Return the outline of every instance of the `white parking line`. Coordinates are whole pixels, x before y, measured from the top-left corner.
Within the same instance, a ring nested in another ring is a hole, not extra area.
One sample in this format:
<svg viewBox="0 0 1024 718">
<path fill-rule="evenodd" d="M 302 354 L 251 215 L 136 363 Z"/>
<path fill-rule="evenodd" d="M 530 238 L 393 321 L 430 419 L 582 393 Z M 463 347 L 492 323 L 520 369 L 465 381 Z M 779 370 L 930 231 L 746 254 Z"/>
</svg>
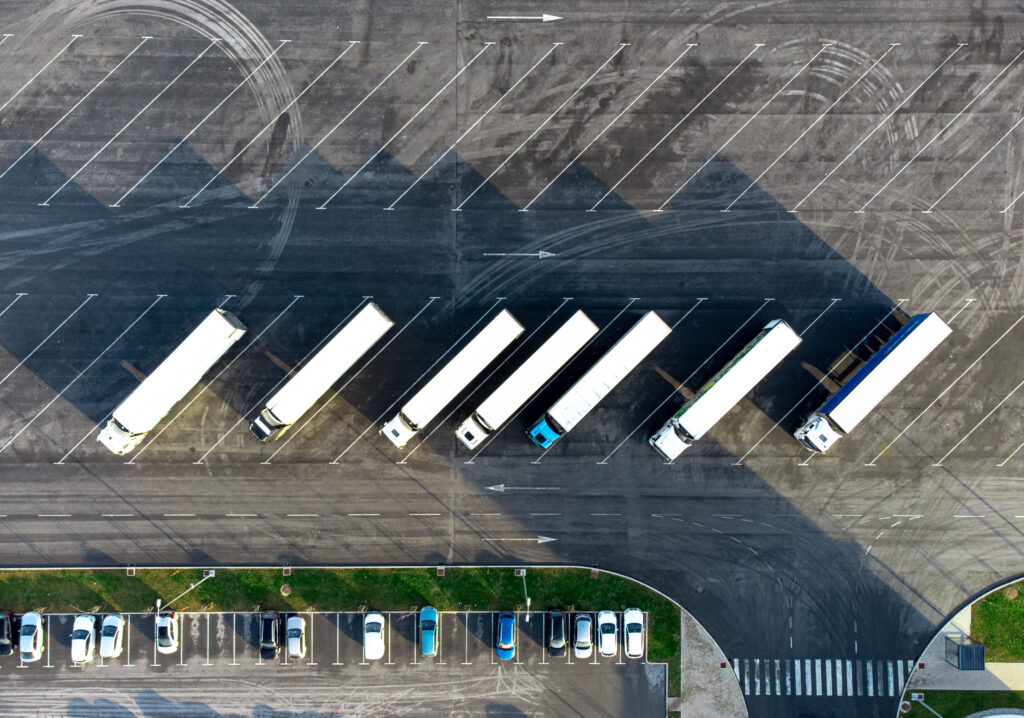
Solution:
<svg viewBox="0 0 1024 718">
<path fill-rule="evenodd" d="M 795 211 L 837 171 L 841 168 L 850 157 L 881 128 L 946 64 L 967 44 L 959 43 L 952 53 L 929 74 L 924 80 L 908 93 L 895 106 L 871 131 L 860 140 L 849 153 L 812 188 L 800 201 L 796 203 L 790 211 Z"/>
<path fill-rule="evenodd" d="M 109 207 L 119 207 L 121 202 L 144 181 L 179 148 L 222 106 L 239 90 L 246 86 L 256 73 L 265 66 L 289 40 L 282 40 L 278 46 L 255 68 L 238 84 L 183 137 L 152 167 L 114 203 Z"/>
<path fill-rule="evenodd" d="M 393 210 L 396 204 L 410 191 L 446 157 L 456 149 L 457 145 L 485 119 L 487 115 L 499 106 L 505 99 L 512 92 L 546 59 L 563 43 L 555 42 L 549 50 L 538 60 L 489 107 L 455 140 L 451 146 L 447 149 L 398 196 L 391 204 L 383 209 L 388 210 Z"/>
<path fill-rule="evenodd" d="M 20 361 L 2 378 L 0 378 L 0 385 L 3 385 L 16 370 L 22 366 L 51 338 L 93 298 L 99 295 L 90 293 L 86 296 L 85 300 L 54 329 L 33 349 Z"/>
<path fill-rule="evenodd" d="M 165 423 L 163 427 L 146 443 L 142 446 L 126 464 L 134 464 L 142 453 L 152 445 L 171 425 L 178 418 L 197 400 L 202 396 L 217 379 L 222 375 L 275 324 L 303 295 L 294 295 L 290 303 L 244 347 L 215 375 L 207 382 L 202 385 L 198 393 L 177 412 L 171 420 Z"/>
<path fill-rule="evenodd" d="M 1021 315 L 1012 325 L 983 352 L 958 376 L 941 392 L 891 441 L 887 444 L 871 462 L 864 465 L 868 466 L 874 466 L 876 461 L 894 444 L 933 406 L 948 392 L 988 353 L 997 345 L 1024 319 L 1024 315 Z"/>
<path fill-rule="evenodd" d="M 821 113 L 817 116 L 807 128 L 755 178 L 751 181 L 749 185 L 721 211 L 729 212 L 736 203 L 752 188 L 805 136 L 832 110 L 896 47 L 901 43 L 891 43 L 886 51 L 880 56 Z"/>
<path fill-rule="evenodd" d="M 485 42 L 483 48 L 475 55 L 421 107 L 358 168 L 355 172 L 348 176 L 341 186 L 332 193 L 317 209 L 322 210 L 368 166 L 396 139 L 401 136 L 410 125 L 442 94 L 486 51 L 496 43 L 492 42 Z"/>
<path fill-rule="evenodd" d="M 127 616 L 127 657 L 125 667 L 133 667 L 133 664 L 131 662 L 131 615 L 130 612 Z"/>
<path fill-rule="evenodd" d="M 84 36 L 80 34 L 75 34 L 69 42 L 60 50 L 41 68 L 8 99 L 0 107 L 0 113 L 15 99 L 54 62 L 70 48 L 79 38 Z M 4 40 L 5 42 L 9 35 L 5 35 Z"/>
<path fill-rule="evenodd" d="M 1016 129 L 1024 122 L 1024 116 L 1015 122 L 986 152 L 944 192 L 926 209 L 921 213 L 932 213 L 935 206 L 955 188 L 980 164 Z"/>
<path fill-rule="evenodd" d="M 149 306 L 81 371 L 77 373 L 72 380 L 68 383 L 48 402 L 20 429 L 0 448 L 1 454 L 23 433 L 51 406 L 59 399 L 103 357 L 105 353 L 121 340 L 153 307 L 167 295 L 159 294 Z"/>
<path fill-rule="evenodd" d="M 336 630 L 335 632 L 336 636 L 336 661 L 331 665 L 345 665 L 340 659 L 340 637 L 341 633 L 340 618 L 340 613 L 335 613 L 336 621 L 335 619 Z"/>
<path fill-rule="evenodd" d="M 624 108 L 568 163 L 519 211 L 527 211 L 545 191 L 553 185 L 569 168 L 579 160 L 592 145 L 596 142 L 622 117 L 673 67 L 693 48 L 698 45 L 695 43 L 688 43 L 683 51 L 666 67 Z"/>
<path fill-rule="evenodd" d="M 206 662 L 203 664 L 207 666 L 212 665 L 210 661 L 210 613 L 206 613 Z"/>
<path fill-rule="evenodd" d="M 494 170 L 453 209 L 453 211 L 461 211 L 463 206 L 481 189 L 489 183 L 497 173 L 501 171 L 508 162 L 527 144 L 563 109 L 626 47 L 630 43 L 621 43 L 613 54 L 606 60 L 550 114 L 527 136 Z"/>
<path fill-rule="evenodd" d="M 952 448 L 935 463 L 931 465 L 936 467 L 941 466 L 944 461 L 954 451 L 997 410 L 1015 393 L 1024 385 L 1024 379 L 1008 393 L 976 424 L 958 441 L 954 444 Z"/>
<path fill-rule="evenodd" d="M 435 301 L 440 297 L 430 297 L 425 305 L 410 319 L 355 372 L 314 412 L 300 425 L 291 429 L 288 436 L 268 458 L 260 463 L 268 464 L 293 440 L 298 433 L 312 422 L 333 400 L 339 396 L 352 381 L 400 336 L 404 333 L 407 328 Z"/>
<path fill-rule="evenodd" d="M 97 157 L 119 137 L 150 107 L 168 90 L 194 65 L 211 49 L 219 42 L 221 38 L 213 38 L 208 46 L 197 56 L 166 85 L 141 109 L 77 170 L 60 185 L 40 206 L 49 206 L 50 201 L 69 184 L 75 180 L 79 174 L 87 168 Z"/>
<path fill-rule="evenodd" d="M 428 374 L 485 319 L 505 298 L 501 297 L 496 300 L 454 343 L 425 370 L 405 391 L 386 408 L 384 412 L 360 433 L 330 464 L 337 464 L 343 456 L 360 441 L 370 429 L 376 427 L 401 400 L 412 391 L 415 386 Z"/>
<path fill-rule="evenodd" d="M 309 652 L 310 660 L 307 661 L 307 665 L 313 666 L 318 665 L 317 661 L 315 660 L 314 639 L 314 614 L 310 611 L 308 624 L 309 628 Z"/>
<path fill-rule="evenodd" d="M 20 299 L 28 294 L 23 292 L 18 292 L 15 297 L 0 313 L 0 317 L 7 313 L 7 311 L 13 307 Z"/>
<path fill-rule="evenodd" d="M 721 156 L 726 147 L 751 123 L 811 65 L 817 58 L 829 48 L 833 46 L 833 43 L 823 43 L 817 53 L 809 60 L 772 95 L 762 106 L 746 119 L 734 133 L 713 153 L 658 207 L 656 211 L 664 211 L 665 207 L 699 174 L 713 161 Z"/>
<path fill-rule="evenodd" d="M 469 627 L 468 625 L 469 621 L 469 614 L 468 610 L 465 614 L 465 622 L 464 626 L 465 642 L 465 647 L 464 660 L 461 665 L 471 665 L 471 663 L 468 659 L 468 649 Z"/>
<path fill-rule="evenodd" d="M 690 108 L 682 118 L 678 121 L 617 181 L 586 211 L 594 211 L 610 195 L 662 144 L 721 86 L 752 56 L 765 44 L 757 42 L 751 51 L 716 84 L 695 104 Z"/>
<path fill-rule="evenodd" d="M 871 196 L 856 213 L 862 213 L 873 200 L 878 196 L 924 152 L 930 146 L 972 106 L 1001 76 L 1005 74 L 1018 59 L 1024 54 L 1024 50 L 1022 50 L 996 75 L 957 113 L 926 143 L 881 187 Z"/>
<path fill-rule="evenodd" d="M 295 97 L 291 100 L 239 150 L 229 160 L 217 173 L 180 207 L 189 208 L 192 202 L 215 181 L 268 130 L 272 128 L 283 115 L 293 106 L 330 70 L 360 41 L 349 41 L 348 46 L 325 67 L 313 80 L 309 81 Z"/>
<path fill-rule="evenodd" d="M 228 665 L 238 665 L 236 649 L 237 638 L 236 621 L 237 614 L 232 613 L 232 662 Z"/>
<path fill-rule="evenodd" d="M 94 86 L 84 95 L 59 119 L 36 140 L 10 165 L 0 174 L 1 179 L 44 140 L 68 117 L 82 104 L 133 55 L 152 37 L 144 36 L 139 44 L 134 48 L 119 62 Z"/>
</svg>

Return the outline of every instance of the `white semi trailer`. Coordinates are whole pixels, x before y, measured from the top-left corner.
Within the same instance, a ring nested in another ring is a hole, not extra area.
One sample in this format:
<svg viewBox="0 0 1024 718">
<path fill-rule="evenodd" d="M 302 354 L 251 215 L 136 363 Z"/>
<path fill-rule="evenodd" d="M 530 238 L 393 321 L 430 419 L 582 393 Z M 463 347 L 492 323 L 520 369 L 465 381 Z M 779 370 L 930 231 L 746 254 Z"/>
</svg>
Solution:
<svg viewBox="0 0 1024 718">
<path fill-rule="evenodd" d="M 527 432 L 530 439 L 541 449 L 546 449 L 575 426 L 670 333 L 671 329 L 655 312 L 651 311 L 646 314 L 610 349 L 560 398 L 553 404 L 543 416 L 531 425 Z"/>
<path fill-rule="evenodd" d="M 375 303 L 370 302 L 361 310 L 280 389 L 270 399 L 250 427 L 251 433 L 261 441 L 272 441 L 278 438 L 306 412 L 346 372 L 389 330 L 393 323 Z"/>
<path fill-rule="evenodd" d="M 434 418 L 523 332 L 523 327 L 506 308 L 496 316 L 400 409 L 399 413 L 381 428 L 380 433 L 387 437 L 396 447 L 401 448 Z"/>
<path fill-rule="evenodd" d="M 810 451 L 825 452 L 838 440 L 849 433 L 916 367 L 953 331 L 935 313 L 922 313 L 914 316 L 898 331 L 847 380 L 842 387 L 819 407 L 793 435 Z"/>
<path fill-rule="evenodd" d="M 579 309 L 526 360 L 490 395 L 479 406 L 455 431 L 460 441 L 471 450 L 478 447 L 485 439 L 513 416 L 553 375 L 573 358 L 576 354 L 598 331 L 597 326 Z"/>
<path fill-rule="evenodd" d="M 793 350 L 801 343 L 801 339 L 783 319 L 777 319 L 772 321 L 686 403 L 649 439 L 649 443 L 668 461 L 672 461 L 707 432 Z"/>
<path fill-rule="evenodd" d="M 96 438 L 113 453 L 123 455 L 135 449 L 166 414 L 201 380 L 203 376 L 245 332 L 247 328 L 232 314 L 219 308 L 210 313 L 113 412 L 106 426 Z"/>
</svg>

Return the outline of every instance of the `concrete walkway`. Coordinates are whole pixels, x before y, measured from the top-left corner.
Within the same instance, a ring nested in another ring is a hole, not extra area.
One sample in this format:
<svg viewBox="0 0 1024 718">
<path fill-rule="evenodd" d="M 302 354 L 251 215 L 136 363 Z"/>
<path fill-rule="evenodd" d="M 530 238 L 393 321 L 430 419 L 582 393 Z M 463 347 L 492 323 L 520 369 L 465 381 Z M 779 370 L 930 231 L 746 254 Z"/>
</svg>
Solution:
<svg viewBox="0 0 1024 718">
<path fill-rule="evenodd" d="M 683 718 L 747 718 L 748 713 L 738 681 L 724 654 L 709 633 L 685 610 L 681 610 L 680 640 L 681 646 L 681 696 L 668 699 L 668 711 L 679 711 Z"/>
</svg>

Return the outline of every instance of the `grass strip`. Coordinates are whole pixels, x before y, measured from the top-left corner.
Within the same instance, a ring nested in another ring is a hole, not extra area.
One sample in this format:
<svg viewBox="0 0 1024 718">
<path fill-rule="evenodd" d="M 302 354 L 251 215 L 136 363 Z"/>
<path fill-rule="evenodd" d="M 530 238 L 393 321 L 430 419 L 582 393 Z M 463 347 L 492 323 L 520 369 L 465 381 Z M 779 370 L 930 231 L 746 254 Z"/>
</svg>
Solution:
<svg viewBox="0 0 1024 718">
<path fill-rule="evenodd" d="M 924 701 L 927 707 L 913 701 L 911 710 L 905 715 L 909 718 L 935 718 L 935 713 L 945 718 L 962 718 L 984 710 L 1015 708 L 1024 710 L 1024 692 L 1002 691 L 948 691 L 924 690 Z"/>
<path fill-rule="evenodd" d="M 996 591 L 981 599 L 973 605 L 971 619 L 971 639 L 985 644 L 985 657 L 987 662 L 1024 662 L 1024 595 L 1021 595 L 1020 584 L 1015 583 Z"/>
</svg>

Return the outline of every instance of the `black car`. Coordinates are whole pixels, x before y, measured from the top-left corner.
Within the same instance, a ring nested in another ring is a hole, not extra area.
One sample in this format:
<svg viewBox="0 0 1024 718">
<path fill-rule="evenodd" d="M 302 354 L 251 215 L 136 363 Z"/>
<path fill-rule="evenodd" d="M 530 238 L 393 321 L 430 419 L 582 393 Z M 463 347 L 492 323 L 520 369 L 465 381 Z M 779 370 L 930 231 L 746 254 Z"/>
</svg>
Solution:
<svg viewBox="0 0 1024 718">
<path fill-rule="evenodd" d="M 261 630 L 260 655 L 262 660 L 275 660 L 281 648 L 279 637 L 280 616 L 277 612 L 271 611 L 264 611 L 260 617 Z"/>
<path fill-rule="evenodd" d="M 548 649 L 550 657 L 564 657 L 566 653 L 565 614 L 561 609 L 553 609 L 549 611 L 549 636 Z"/>
<path fill-rule="evenodd" d="M 13 650 L 12 631 L 13 618 L 11 613 L 3 611 L 0 615 L 0 656 L 6 656 L 11 654 Z"/>
</svg>

